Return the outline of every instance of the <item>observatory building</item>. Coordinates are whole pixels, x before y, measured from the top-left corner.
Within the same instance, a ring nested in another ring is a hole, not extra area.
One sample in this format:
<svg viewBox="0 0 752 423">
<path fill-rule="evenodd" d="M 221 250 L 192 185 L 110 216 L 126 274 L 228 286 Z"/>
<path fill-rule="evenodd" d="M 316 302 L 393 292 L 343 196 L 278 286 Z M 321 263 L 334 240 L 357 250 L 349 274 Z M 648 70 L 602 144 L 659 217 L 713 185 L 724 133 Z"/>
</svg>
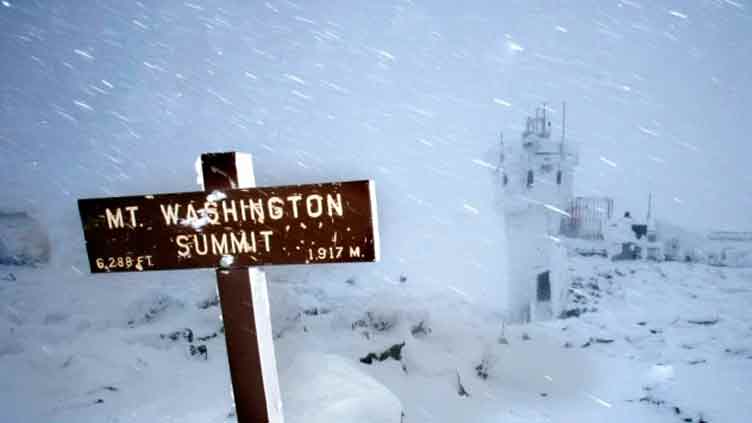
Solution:
<svg viewBox="0 0 752 423">
<path fill-rule="evenodd" d="M 534 116 L 527 118 L 524 131 L 521 135 L 519 143 L 505 145 L 502 137 L 498 177 L 503 200 L 507 242 L 508 282 L 506 312 L 512 322 L 524 322 L 549 319 L 557 316 L 562 309 L 567 284 L 564 279 L 566 251 L 559 241 L 559 234 L 566 225 L 573 196 L 574 167 L 578 164 L 578 155 L 576 147 L 566 140 L 565 123 L 565 108 L 562 109 L 562 130 L 560 136 L 552 136 L 549 109 L 544 105 L 537 109 Z"/>
</svg>

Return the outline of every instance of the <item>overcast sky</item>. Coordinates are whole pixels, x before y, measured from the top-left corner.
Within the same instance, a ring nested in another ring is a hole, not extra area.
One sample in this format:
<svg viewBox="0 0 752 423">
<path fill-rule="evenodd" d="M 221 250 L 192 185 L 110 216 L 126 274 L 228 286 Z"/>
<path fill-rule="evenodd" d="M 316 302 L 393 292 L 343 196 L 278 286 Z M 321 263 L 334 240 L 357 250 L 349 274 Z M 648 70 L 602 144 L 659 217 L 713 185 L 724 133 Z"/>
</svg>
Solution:
<svg viewBox="0 0 752 423">
<path fill-rule="evenodd" d="M 581 145 L 581 164 L 574 187 L 578 194 L 614 196 L 617 210 L 644 216 L 649 191 L 656 195 L 656 216 L 694 228 L 752 229 L 752 178 L 749 174 L 750 107 L 752 103 L 752 6 L 743 1 L 500 1 L 478 2 L 391 1 L 385 2 L 228 2 L 8 1 L 0 3 L 0 179 L 4 185 L 0 208 L 26 210 L 76 221 L 75 198 L 195 189 L 192 162 L 200 152 L 234 150 L 252 152 L 260 185 L 371 177 L 377 180 L 383 216 L 403 231 L 461 226 L 469 233 L 484 233 L 499 221 L 494 214 L 489 173 L 482 164 L 503 130 L 507 142 L 516 142 L 525 117 L 543 101 L 551 104 L 557 134 L 561 100 L 568 102 L 568 134 Z M 474 238 L 450 231 L 445 241 L 463 243 Z M 415 239 L 404 248 L 421 248 Z"/>
</svg>

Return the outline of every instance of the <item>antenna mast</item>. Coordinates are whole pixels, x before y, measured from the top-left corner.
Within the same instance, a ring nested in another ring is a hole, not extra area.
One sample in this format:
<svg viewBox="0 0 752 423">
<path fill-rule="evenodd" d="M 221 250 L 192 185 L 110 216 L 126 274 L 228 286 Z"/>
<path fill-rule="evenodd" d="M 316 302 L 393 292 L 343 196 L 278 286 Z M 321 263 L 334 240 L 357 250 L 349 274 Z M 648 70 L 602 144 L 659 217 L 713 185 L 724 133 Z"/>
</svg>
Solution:
<svg viewBox="0 0 752 423">
<path fill-rule="evenodd" d="M 566 136 L 566 102 L 562 102 L 562 137 L 561 142 L 564 143 Z"/>
<path fill-rule="evenodd" d="M 505 160 L 505 155 L 504 148 L 505 150 L 503 131 L 501 131 L 500 134 L 500 148 L 499 163 L 496 169 L 497 173 L 503 165 L 503 164 Z"/>
</svg>

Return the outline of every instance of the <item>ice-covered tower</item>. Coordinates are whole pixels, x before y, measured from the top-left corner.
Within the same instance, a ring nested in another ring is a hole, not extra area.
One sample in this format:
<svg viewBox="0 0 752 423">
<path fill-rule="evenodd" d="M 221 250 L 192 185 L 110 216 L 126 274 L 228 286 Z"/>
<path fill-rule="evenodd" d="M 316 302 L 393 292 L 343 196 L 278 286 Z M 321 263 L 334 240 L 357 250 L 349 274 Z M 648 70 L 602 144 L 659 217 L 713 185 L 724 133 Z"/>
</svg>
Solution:
<svg viewBox="0 0 752 423">
<path fill-rule="evenodd" d="M 559 313 L 566 287 L 563 272 L 564 250 L 558 244 L 558 235 L 573 196 L 573 172 L 578 160 L 576 148 L 566 137 L 564 108 L 562 108 L 562 136 L 553 136 L 551 130 L 550 111 L 545 105 L 536 110 L 535 116 L 527 118 L 525 127 L 518 145 L 505 145 L 502 140 L 499 174 L 503 200 L 508 248 L 508 297 L 507 312 L 511 321 L 523 321 L 538 320 L 554 317 Z"/>
</svg>

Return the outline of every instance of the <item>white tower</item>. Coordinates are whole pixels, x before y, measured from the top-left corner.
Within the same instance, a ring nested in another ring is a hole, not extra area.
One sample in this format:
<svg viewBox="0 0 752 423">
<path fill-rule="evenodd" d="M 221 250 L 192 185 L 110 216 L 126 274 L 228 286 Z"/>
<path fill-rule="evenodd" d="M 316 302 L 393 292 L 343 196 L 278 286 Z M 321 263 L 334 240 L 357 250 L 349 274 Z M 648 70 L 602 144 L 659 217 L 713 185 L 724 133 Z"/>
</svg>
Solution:
<svg viewBox="0 0 752 423">
<path fill-rule="evenodd" d="M 575 146 L 566 140 L 564 109 L 562 109 L 562 138 L 552 137 L 551 130 L 550 113 L 544 104 L 532 117 L 528 117 L 519 145 L 502 145 L 500 181 L 503 197 L 507 239 L 508 271 L 508 296 L 507 312 L 509 320 L 521 322 L 553 318 L 560 312 L 566 287 L 564 279 L 564 249 L 558 245 L 558 237 L 573 194 L 573 170 L 579 160 Z"/>
</svg>

